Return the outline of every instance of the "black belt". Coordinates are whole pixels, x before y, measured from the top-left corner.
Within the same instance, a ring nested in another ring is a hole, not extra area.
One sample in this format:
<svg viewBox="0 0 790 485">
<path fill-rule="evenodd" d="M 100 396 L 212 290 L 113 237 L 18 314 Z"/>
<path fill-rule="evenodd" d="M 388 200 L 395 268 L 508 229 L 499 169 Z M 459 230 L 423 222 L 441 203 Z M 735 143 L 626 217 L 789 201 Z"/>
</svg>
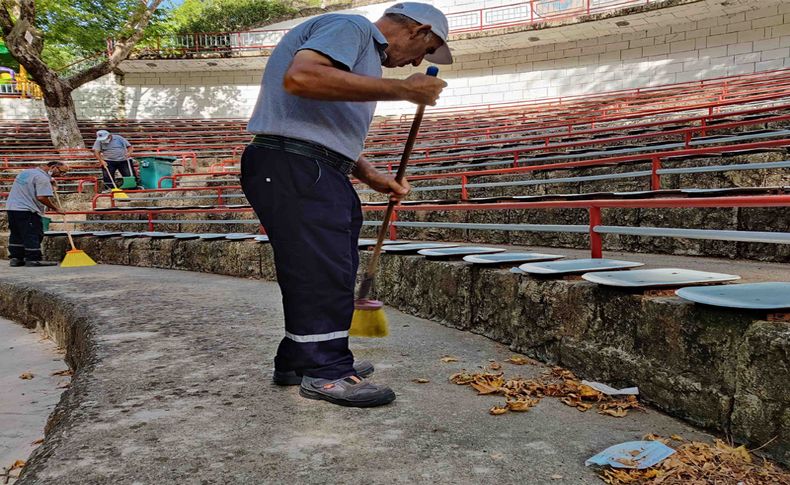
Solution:
<svg viewBox="0 0 790 485">
<path fill-rule="evenodd" d="M 275 135 L 265 135 L 259 134 L 254 136 L 251 144 L 257 146 L 284 151 L 290 153 L 314 158 L 334 168 L 347 175 L 351 173 L 355 165 L 355 161 L 335 151 L 318 144 L 302 140 Z"/>
</svg>

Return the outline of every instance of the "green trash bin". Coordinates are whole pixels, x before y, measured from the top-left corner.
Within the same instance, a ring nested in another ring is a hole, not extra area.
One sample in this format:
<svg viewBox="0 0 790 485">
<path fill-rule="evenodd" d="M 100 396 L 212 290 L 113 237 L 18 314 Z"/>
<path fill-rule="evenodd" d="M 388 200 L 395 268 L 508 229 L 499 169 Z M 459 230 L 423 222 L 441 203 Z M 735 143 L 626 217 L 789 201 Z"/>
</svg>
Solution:
<svg viewBox="0 0 790 485">
<path fill-rule="evenodd" d="M 159 188 L 158 182 L 161 177 L 173 175 L 173 162 L 178 158 L 167 156 L 148 156 L 146 157 L 139 157 L 139 169 L 141 181 L 144 188 L 149 189 Z M 161 188 L 173 188 L 172 180 L 166 180 L 162 183 Z"/>
<path fill-rule="evenodd" d="M 50 218 L 45 216 L 41 216 L 43 231 L 45 232 L 49 231 L 49 227 L 51 222 Z"/>
</svg>

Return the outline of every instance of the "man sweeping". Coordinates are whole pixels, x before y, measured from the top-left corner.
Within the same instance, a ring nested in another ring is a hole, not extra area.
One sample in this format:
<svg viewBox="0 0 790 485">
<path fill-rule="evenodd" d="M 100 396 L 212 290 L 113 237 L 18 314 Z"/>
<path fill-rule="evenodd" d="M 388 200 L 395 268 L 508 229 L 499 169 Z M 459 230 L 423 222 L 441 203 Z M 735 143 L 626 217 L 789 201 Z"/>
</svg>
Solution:
<svg viewBox="0 0 790 485">
<path fill-rule="evenodd" d="M 418 66 L 424 58 L 443 65 L 453 62 L 447 43 L 448 23 L 443 13 L 429 4 L 406 2 L 391 6 L 375 24 L 357 15 L 326 14 L 304 22 L 284 36 L 267 63 L 257 104 L 247 127 L 256 136 L 246 148 L 241 161 L 242 189 L 266 230 L 272 245 L 285 315 L 285 335 L 277 351 L 273 381 L 280 385 L 300 385 L 301 396 L 359 408 L 390 404 L 396 397 L 392 389 L 362 379 L 374 371 L 370 362 L 355 362 L 347 340 L 354 307 L 354 287 L 359 258 L 357 246 L 362 220 L 361 203 L 347 175 L 351 174 L 377 191 L 401 198 L 411 190 L 407 181 L 399 185 L 391 176 L 380 174 L 361 154 L 377 101 L 403 100 L 418 104 L 434 105 L 446 82 L 420 73 L 403 80 L 382 79 L 382 67 Z"/>
<path fill-rule="evenodd" d="M 14 267 L 25 266 L 29 267 L 56 266 L 57 262 L 42 261 L 41 243 L 43 238 L 43 225 L 42 218 L 47 208 L 59 213 L 64 211 L 51 199 L 54 195 L 52 177 L 59 176 L 67 172 L 68 168 L 63 162 L 48 162 L 45 166 L 23 170 L 16 176 L 7 200 L 6 205 L 10 233 L 9 240 L 9 250 L 10 266 Z"/>
<path fill-rule="evenodd" d="M 104 188 L 103 192 L 108 192 L 111 188 L 115 186 L 114 179 L 116 172 L 120 172 L 122 177 L 127 177 L 136 176 L 131 160 L 133 148 L 130 142 L 120 135 L 110 133 L 106 130 L 98 130 L 96 133 L 96 139 L 93 145 L 94 154 L 98 161 L 102 170 L 102 175 Z"/>
</svg>

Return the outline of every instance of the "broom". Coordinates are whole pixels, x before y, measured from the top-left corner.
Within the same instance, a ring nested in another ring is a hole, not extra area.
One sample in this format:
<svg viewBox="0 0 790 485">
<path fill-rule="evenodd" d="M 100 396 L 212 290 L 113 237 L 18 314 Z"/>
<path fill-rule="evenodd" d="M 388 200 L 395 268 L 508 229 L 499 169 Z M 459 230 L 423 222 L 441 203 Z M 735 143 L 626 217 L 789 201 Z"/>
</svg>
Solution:
<svg viewBox="0 0 790 485">
<path fill-rule="evenodd" d="M 84 252 L 76 248 L 70 231 L 66 228 L 65 228 L 70 245 L 72 249 L 66 252 L 65 256 L 61 263 L 60 267 L 73 267 L 92 266 L 98 264 Z M 57 191 L 54 191 L 55 197 L 58 205 L 62 210 L 62 206 Z M 64 227 L 67 223 L 65 213 L 63 214 L 63 221 Z"/>
<path fill-rule="evenodd" d="M 117 187 L 114 179 L 107 166 L 103 166 L 103 167 L 107 173 L 112 183 L 113 187 L 111 190 L 112 196 L 115 199 L 127 199 L 129 198 L 127 194 Z"/>
<path fill-rule="evenodd" d="M 365 337 L 384 337 L 388 335 L 388 326 L 386 316 L 383 310 L 383 302 L 376 300 L 368 299 L 374 280 L 383 242 L 388 231 L 390 221 L 394 208 L 398 204 L 398 200 L 390 200 L 386 209 L 372 256 L 369 262 L 359 288 L 355 302 L 355 308 L 349 333 L 350 336 Z M 419 105 L 415 114 L 398 169 L 396 175 L 395 180 L 399 183 L 403 180 L 410 154 L 416 139 L 425 109 L 425 105 Z M 430 66 L 425 74 L 435 77 L 438 73 L 438 67 Z"/>
</svg>

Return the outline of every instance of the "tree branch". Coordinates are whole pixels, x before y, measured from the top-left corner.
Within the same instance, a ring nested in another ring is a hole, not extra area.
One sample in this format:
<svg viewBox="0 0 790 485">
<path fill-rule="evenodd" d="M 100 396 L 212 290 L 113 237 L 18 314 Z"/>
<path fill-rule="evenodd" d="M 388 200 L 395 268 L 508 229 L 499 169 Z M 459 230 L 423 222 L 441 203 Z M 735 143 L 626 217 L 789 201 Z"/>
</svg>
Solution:
<svg viewBox="0 0 790 485">
<path fill-rule="evenodd" d="M 114 44 L 113 50 L 108 56 L 108 60 L 77 73 L 65 80 L 73 90 L 86 83 L 112 72 L 122 61 L 126 59 L 135 45 L 142 37 L 147 26 L 156 10 L 163 0 L 152 0 L 149 5 L 145 1 L 141 0 L 141 3 L 144 8 L 139 15 L 132 15 L 121 30 L 121 32 L 130 30 L 133 32 L 126 37 L 120 37 Z"/>
<path fill-rule="evenodd" d="M 32 25 L 35 25 L 35 7 L 34 0 L 19 0 L 20 15 L 20 19 Z"/>
<path fill-rule="evenodd" d="M 0 6 L 0 28 L 5 36 L 10 34 L 14 26 L 14 22 L 8 10 L 7 0 L 3 0 Z"/>
</svg>

